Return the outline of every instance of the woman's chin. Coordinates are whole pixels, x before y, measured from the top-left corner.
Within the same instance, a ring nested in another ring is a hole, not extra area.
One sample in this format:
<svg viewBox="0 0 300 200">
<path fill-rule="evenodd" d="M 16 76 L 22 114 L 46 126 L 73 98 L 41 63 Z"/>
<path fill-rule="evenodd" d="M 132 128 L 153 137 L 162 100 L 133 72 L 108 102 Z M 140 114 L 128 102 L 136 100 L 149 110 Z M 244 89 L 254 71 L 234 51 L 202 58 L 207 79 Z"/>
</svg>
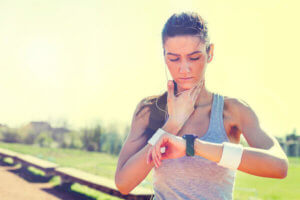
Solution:
<svg viewBox="0 0 300 200">
<path fill-rule="evenodd" d="M 187 84 L 183 84 L 179 85 L 180 90 L 184 91 L 187 90 L 191 89 L 194 85 L 193 83 L 185 83 Z"/>
</svg>

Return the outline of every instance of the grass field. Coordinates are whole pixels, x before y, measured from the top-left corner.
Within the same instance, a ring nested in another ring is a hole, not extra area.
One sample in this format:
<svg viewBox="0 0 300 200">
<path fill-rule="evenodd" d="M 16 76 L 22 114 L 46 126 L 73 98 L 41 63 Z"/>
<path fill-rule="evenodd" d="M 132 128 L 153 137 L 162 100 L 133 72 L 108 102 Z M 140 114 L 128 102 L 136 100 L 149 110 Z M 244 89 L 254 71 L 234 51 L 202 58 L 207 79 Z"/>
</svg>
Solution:
<svg viewBox="0 0 300 200">
<path fill-rule="evenodd" d="M 253 176 L 239 171 L 237 173 L 235 185 L 234 196 L 235 200 L 253 199 L 274 200 L 300 200 L 300 158 L 295 158 L 289 157 L 289 165 L 288 176 L 284 179 L 276 179 Z M 13 151 L 36 156 L 40 158 L 54 162 L 62 166 L 75 168 L 94 174 L 112 179 L 114 179 L 114 175 L 116 168 L 118 157 L 102 153 L 81 151 L 79 150 L 42 148 L 35 146 L 31 146 L 19 144 L 0 143 L 0 148 L 5 148 Z M 78 184 L 73 184 L 72 189 L 95 197 L 99 200 L 110 199 L 117 199 L 119 198 L 112 197 L 94 190 Z M 140 184 L 145 187 L 152 188 L 152 170 L 145 180 Z M 57 183 L 57 178 L 51 181 L 55 184 Z"/>
</svg>

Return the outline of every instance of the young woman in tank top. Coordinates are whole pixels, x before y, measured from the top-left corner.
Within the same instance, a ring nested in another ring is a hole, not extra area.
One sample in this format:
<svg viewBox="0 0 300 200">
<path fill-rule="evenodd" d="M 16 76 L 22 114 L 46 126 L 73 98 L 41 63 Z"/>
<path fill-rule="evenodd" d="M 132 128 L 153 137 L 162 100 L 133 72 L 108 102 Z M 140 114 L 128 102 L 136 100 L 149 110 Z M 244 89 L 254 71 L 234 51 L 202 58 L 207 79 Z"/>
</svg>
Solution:
<svg viewBox="0 0 300 200">
<path fill-rule="evenodd" d="M 205 85 L 205 73 L 207 65 L 213 60 L 214 45 L 210 43 L 208 34 L 207 23 L 195 12 L 183 12 L 171 16 L 166 23 L 162 32 L 162 40 L 165 62 L 174 81 L 169 80 L 166 92 L 161 95 L 147 97 L 141 100 L 137 106 L 132 119 L 131 128 L 120 153 L 115 178 L 116 185 L 122 194 L 127 194 L 145 179 L 154 166 L 154 183 L 155 199 L 232 199 L 232 194 L 236 169 L 256 176 L 285 179 L 288 169 L 288 159 L 275 138 L 261 129 L 257 116 L 248 104 L 238 99 L 224 96 L 208 91 Z M 187 141 L 182 136 L 187 134 L 192 134 L 198 137 L 194 139 L 194 156 L 187 156 Z M 242 133 L 250 147 L 237 148 Z M 230 143 L 234 147 L 226 147 L 226 153 L 224 143 Z M 156 134 L 155 143 L 150 144 L 149 140 L 154 138 Z M 234 170 L 228 166 L 232 163 L 236 164 Z M 222 156 L 225 164 L 220 166 Z M 164 131 L 158 135 L 158 130 Z"/>
</svg>

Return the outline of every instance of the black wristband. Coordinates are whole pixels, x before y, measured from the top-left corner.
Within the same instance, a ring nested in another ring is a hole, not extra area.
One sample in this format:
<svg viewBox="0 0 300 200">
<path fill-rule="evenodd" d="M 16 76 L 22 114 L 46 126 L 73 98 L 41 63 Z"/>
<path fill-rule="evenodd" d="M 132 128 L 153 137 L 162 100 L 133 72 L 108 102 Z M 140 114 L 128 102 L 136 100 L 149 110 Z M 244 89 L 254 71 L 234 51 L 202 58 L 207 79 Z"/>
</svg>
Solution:
<svg viewBox="0 0 300 200">
<path fill-rule="evenodd" d="M 194 156 L 194 140 L 199 137 L 193 134 L 186 134 L 181 137 L 184 138 L 186 141 L 186 156 Z"/>
</svg>

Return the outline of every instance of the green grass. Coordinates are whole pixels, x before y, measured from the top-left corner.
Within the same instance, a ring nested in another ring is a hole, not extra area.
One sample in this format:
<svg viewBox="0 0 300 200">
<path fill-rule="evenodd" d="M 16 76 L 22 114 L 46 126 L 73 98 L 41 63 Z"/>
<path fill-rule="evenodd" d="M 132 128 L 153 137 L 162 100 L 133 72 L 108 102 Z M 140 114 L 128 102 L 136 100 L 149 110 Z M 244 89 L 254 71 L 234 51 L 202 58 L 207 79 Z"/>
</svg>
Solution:
<svg viewBox="0 0 300 200">
<path fill-rule="evenodd" d="M 43 148 L 36 146 L 19 144 L 9 143 L 4 143 L 0 142 L 0 148 L 10 149 L 10 150 L 21 153 L 35 156 L 39 158 L 47 160 L 58 164 L 64 167 L 71 167 L 86 171 L 87 172 L 106 177 L 114 180 L 114 175 L 118 158 L 117 156 L 113 156 L 105 153 L 94 152 L 90 152 L 78 150 L 70 149 Z"/>
<path fill-rule="evenodd" d="M 277 179 L 262 177 L 255 176 L 239 171 L 237 173 L 236 183 L 235 188 L 234 195 L 235 199 L 249 199 L 249 197 L 256 197 L 260 199 L 267 200 L 281 200 L 285 199 L 292 200 L 300 200 L 300 158 L 289 157 L 289 165 L 288 174 L 285 179 Z"/>
<path fill-rule="evenodd" d="M 300 158 L 293 158 L 289 157 L 289 169 L 287 177 L 284 179 L 275 179 L 255 176 L 239 171 L 237 172 L 235 184 L 234 197 L 235 200 L 257 199 L 270 200 L 287 200 L 285 199 L 294 200 L 299 199 L 300 195 L 299 185 L 300 183 Z M 114 179 L 114 175 L 116 168 L 118 157 L 102 153 L 81 151 L 81 150 L 41 148 L 36 146 L 32 146 L 19 144 L 0 143 L 0 148 L 5 148 L 13 151 L 31 155 L 54 162 L 64 167 L 72 167 L 94 174 L 112 179 Z M 102 193 L 99 196 L 99 192 L 78 184 L 73 184 L 72 189 L 97 197 L 99 200 L 108 199 L 118 199 Z M 152 189 L 152 170 L 141 184 L 143 186 Z M 54 180 L 53 182 L 58 182 L 58 180 Z"/>
<path fill-rule="evenodd" d="M 114 175 L 118 158 L 117 157 L 102 153 L 81 151 L 80 150 L 66 149 L 42 148 L 37 146 L 0 142 L 0 148 L 5 148 L 17 152 L 30 155 L 56 163 L 61 167 L 70 167 L 74 168 L 97 175 L 109 178 L 114 180 Z M 77 192 L 85 194 L 89 196 L 93 197 L 98 200 L 117 200 L 121 198 L 114 197 L 105 193 L 100 192 L 91 188 L 76 183 L 72 185 L 71 189 Z M 43 174 L 43 172 L 33 167 L 30 167 L 29 170 L 35 174 Z M 50 181 L 54 186 L 60 183 L 59 177 L 55 177 Z M 12 162 L 8 159 L 4 159 L 8 162 Z"/>
</svg>

